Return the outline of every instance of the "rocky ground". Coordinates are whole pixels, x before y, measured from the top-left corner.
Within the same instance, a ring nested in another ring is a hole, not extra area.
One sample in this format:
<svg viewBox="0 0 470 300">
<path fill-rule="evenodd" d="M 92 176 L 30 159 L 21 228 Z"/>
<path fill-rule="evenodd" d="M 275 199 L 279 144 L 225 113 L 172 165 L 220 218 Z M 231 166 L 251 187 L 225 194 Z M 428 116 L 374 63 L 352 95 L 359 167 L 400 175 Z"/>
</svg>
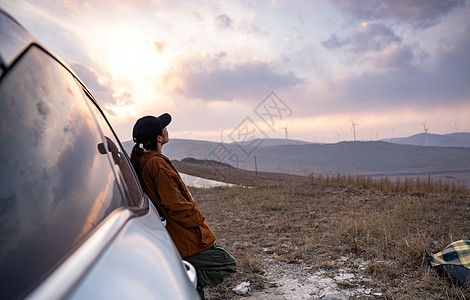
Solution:
<svg viewBox="0 0 470 300">
<path fill-rule="evenodd" d="M 264 290 L 252 292 L 250 288 L 250 282 L 243 282 L 236 286 L 233 290 L 241 298 L 257 300 L 284 299 L 291 299 L 295 300 L 308 299 L 323 299 L 325 300 L 359 298 L 373 298 L 383 296 L 381 289 L 377 288 L 370 288 L 373 280 L 370 276 L 365 276 L 361 274 L 366 268 L 368 262 L 358 259 L 351 259 L 347 257 L 341 257 L 337 263 L 342 264 L 341 268 L 329 270 L 321 270 L 312 272 L 305 266 L 282 263 L 278 263 L 267 261 L 265 276 L 268 283 Z"/>
</svg>

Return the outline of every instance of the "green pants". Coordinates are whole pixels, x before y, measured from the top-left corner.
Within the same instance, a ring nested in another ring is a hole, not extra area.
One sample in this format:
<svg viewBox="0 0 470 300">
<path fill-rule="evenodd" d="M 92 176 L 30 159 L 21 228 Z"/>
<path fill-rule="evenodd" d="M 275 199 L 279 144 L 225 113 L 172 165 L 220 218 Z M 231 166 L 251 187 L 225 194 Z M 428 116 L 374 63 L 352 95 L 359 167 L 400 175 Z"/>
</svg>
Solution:
<svg viewBox="0 0 470 300">
<path fill-rule="evenodd" d="M 204 286 L 215 286 L 219 284 L 230 275 L 236 272 L 236 262 L 231 254 L 218 244 L 215 243 L 207 249 L 193 255 L 184 257 L 183 259 L 189 262 L 195 267 L 197 275 L 197 289 L 201 298 L 204 299 Z"/>
</svg>

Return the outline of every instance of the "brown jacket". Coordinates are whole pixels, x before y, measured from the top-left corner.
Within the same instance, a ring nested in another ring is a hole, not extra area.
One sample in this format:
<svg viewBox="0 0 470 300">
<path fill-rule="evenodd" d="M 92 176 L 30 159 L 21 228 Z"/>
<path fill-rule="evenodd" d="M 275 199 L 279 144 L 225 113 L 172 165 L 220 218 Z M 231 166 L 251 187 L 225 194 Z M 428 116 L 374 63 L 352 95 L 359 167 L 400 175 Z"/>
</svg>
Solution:
<svg viewBox="0 0 470 300">
<path fill-rule="evenodd" d="M 176 170 L 169 159 L 165 156 L 155 151 L 150 151 L 143 154 L 140 158 L 140 163 L 142 179 L 142 185 L 144 190 L 150 198 L 161 216 L 167 220 L 166 228 L 173 240 L 181 256 L 183 257 L 195 254 L 210 247 L 215 241 L 215 237 L 205 221 L 205 217 L 200 213 L 194 202 L 190 193 Z"/>
</svg>

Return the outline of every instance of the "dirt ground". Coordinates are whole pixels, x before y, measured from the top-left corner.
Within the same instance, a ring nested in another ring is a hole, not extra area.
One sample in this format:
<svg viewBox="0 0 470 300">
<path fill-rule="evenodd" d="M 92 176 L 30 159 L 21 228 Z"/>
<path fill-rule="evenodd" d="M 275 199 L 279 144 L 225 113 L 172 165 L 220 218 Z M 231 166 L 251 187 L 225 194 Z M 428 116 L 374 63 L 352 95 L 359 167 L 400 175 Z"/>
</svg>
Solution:
<svg viewBox="0 0 470 300">
<path fill-rule="evenodd" d="M 238 272 L 216 288 L 206 288 L 206 299 L 448 299 L 470 299 L 470 291 L 439 275 L 429 264 L 429 244 L 433 241 L 438 241 L 443 245 L 462 239 L 469 239 L 470 194 L 467 189 L 448 186 L 438 183 L 408 183 L 408 187 L 396 186 L 404 182 L 392 183 L 388 181 L 379 183 L 368 180 L 333 180 L 325 178 L 311 178 L 274 174 L 255 174 L 250 172 L 219 168 L 217 175 L 202 167 L 178 165 L 180 171 L 194 175 L 237 184 L 241 186 L 191 190 L 197 204 L 217 238 L 217 242 L 231 252 L 237 260 Z"/>
</svg>

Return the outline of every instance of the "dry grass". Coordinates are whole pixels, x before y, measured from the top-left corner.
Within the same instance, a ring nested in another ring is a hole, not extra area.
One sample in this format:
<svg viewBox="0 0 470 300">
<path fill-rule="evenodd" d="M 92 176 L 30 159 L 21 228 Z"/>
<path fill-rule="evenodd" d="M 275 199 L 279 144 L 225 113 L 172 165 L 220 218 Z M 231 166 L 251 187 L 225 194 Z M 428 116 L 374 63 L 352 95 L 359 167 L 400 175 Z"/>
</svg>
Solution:
<svg viewBox="0 0 470 300">
<path fill-rule="evenodd" d="M 261 290 L 267 287 L 263 272 L 267 257 L 275 261 L 307 265 L 311 271 L 338 267 L 330 262 L 343 255 L 361 258 L 370 262 L 364 272 L 374 279 L 374 284 L 381 288 L 385 299 L 470 299 L 470 292 L 466 289 L 453 284 L 445 278 L 439 276 L 429 265 L 428 245 L 437 239 L 443 246 L 460 239 L 469 239 L 470 192 L 468 188 L 440 182 L 374 180 L 369 178 L 344 176 L 313 178 L 264 173 L 256 174 L 250 172 L 219 167 L 218 176 L 225 176 L 225 180 L 254 187 L 250 188 L 239 187 L 206 189 L 190 189 L 198 205 L 217 237 L 218 243 L 227 248 L 237 259 L 239 271 L 219 287 L 207 289 L 211 298 L 231 298 L 235 296 L 231 289 L 239 282 L 250 281 L 254 290 Z M 176 167 L 183 172 L 216 179 L 208 167 L 180 164 Z"/>
</svg>

